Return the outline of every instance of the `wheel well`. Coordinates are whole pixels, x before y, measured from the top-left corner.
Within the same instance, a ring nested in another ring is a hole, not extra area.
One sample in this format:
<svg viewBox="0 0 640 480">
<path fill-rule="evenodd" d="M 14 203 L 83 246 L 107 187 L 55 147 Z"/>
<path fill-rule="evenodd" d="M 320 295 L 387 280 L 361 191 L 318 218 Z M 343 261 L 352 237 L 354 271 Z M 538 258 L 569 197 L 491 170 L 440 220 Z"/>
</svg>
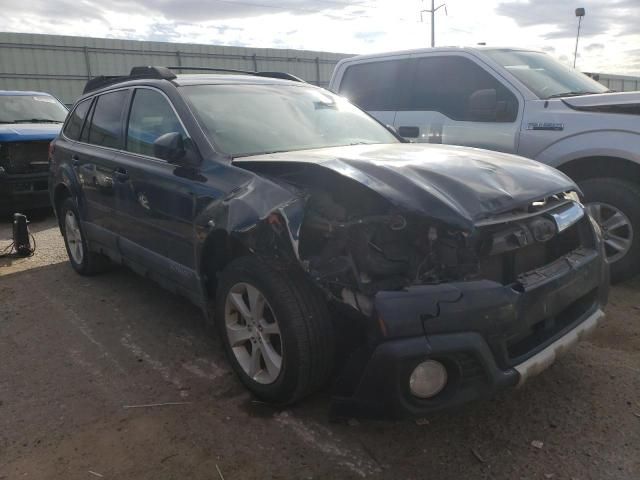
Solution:
<svg viewBox="0 0 640 480">
<path fill-rule="evenodd" d="M 250 253 L 249 249 L 245 246 L 237 239 L 231 236 L 225 231 L 219 230 L 211 233 L 205 242 L 200 261 L 200 273 L 204 275 L 207 291 L 211 296 L 217 288 L 217 274 L 225 268 L 227 264 L 236 258 Z"/>
<path fill-rule="evenodd" d="M 60 184 L 55 187 L 53 199 L 54 204 L 53 205 L 56 216 L 58 215 L 58 209 L 61 203 L 67 198 L 72 196 L 70 191 L 65 184 Z M 60 218 L 58 218 L 58 222 L 60 223 Z"/>
<path fill-rule="evenodd" d="M 577 182 L 590 178 L 598 178 L 611 177 L 623 179 L 640 179 L 640 164 L 636 163 L 632 161 L 615 157 L 586 157 L 573 160 L 558 167 L 558 169 L 570 177 Z"/>
</svg>

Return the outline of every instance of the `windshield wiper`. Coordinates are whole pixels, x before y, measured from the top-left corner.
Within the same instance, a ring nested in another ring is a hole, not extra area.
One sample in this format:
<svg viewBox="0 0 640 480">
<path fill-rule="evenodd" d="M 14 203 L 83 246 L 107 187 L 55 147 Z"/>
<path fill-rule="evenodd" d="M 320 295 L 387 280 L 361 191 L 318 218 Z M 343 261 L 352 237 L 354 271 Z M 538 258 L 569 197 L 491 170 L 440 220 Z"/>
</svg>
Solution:
<svg viewBox="0 0 640 480">
<path fill-rule="evenodd" d="M 596 94 L 599 92 L 585 91 L 571 91 L 567 92 L 564 92 L 551 95 L 545 98 L 548 98 L 546 99 L 565 97 L 575 96 L 586 95 Z"/>
<path fill-rule="evenodd" d="M 14 120 L 8 123 L 12 123 L 17 124 L 20 123 L 63 123 L 63 121 L 51 119 L 33 118 L 29 119 L 24 119 Z"/>
</svg>

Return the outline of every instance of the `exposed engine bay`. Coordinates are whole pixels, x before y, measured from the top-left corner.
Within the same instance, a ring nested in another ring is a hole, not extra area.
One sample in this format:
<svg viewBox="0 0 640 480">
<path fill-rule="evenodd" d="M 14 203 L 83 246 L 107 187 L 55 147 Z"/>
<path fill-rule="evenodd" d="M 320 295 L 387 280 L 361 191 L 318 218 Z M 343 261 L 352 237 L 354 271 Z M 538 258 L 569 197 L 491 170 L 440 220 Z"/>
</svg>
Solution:
<svg viewBox="0 0 640 480">
<path fill-rule="evenodd" d="M 375 212 L 375 202 L 364 198 L 348 208 L 335 201 L 331 195 L 323 192 L 313 192 L 308 202 L 307 211 L 300 238 L 301 244 L 300 256 L 308 261 L 309 270 L 313 277 L 326 283 L 341 287 L 356 288 L 364 294 L 372 294 L 381 289 L 392 290 L 415 284 L 437 283 L 449 280 L 463 280 L 469 272 L 466 267 L 475 264 L 469 256 L 465 234 L 448 231 L 444 226 L 436 226 L 415 215 L 391 210 L 388 206 L 380 213 Z"/>
<path fill-rule="evenodd" d="M 422 216 L 395 209 L 374 196 L 361 195 L 358 200 L 346 198 L 354 192 L 329 192 L 314 190 L 308 193 L 306 212 L 300 235 L 300 256 L 313 279 L 322 285 L 338 298 L 366 314 L 370 313 L 370 298 L 381 290 L 398 290 L 413 285 L 427 285 L 484 278 L 507 284 L 516 281 L 518 275 L 546 264 L 580 246 L 579 230 L 577 224 L 559 234 L 556 224 L 546 212 L 574 204 L 563 194 L 533 203 L 503 218 L 490 222 L 473 232 L 456 231 L 438 222 L 430 221 Z"/>
</svg>

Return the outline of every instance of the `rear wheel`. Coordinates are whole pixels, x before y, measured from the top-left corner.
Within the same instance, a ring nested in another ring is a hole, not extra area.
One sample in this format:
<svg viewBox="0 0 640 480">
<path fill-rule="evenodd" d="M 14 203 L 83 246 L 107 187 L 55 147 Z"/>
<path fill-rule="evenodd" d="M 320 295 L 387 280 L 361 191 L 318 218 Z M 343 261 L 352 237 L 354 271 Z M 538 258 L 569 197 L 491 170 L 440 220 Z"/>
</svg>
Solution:
<svg viewBox="0 0 640 480">
<path fill-rule="evenodd" d="M 585 195 L 587 206 L 590 213 L 600 226 L 602 230 L 605 252 L 611 265 L 611 278 L 614 283 L 622 281 L 636 274 L 640 269 L 640 187 L 633 183 L 615 178 L 602 178 L 585 180 L 579 184 Z"/>
<path fill-rule="evenodd" d="M 79 211 L 74 200 L 69 197 L 64 200 L 60 206 L 59 211 L 59 219 L 64 240 L 70 263 L 76 272 L 82 275 L 93 275 L 101 272 L 108 268 L 109 263 L 106 257 L 89 250 L 87 241 L 82 228 Z"/>
<path fill-rule="evenodd" d="M 231 262 L 219 277 L 214 318 L 223 341 L 228 358 L 234 370 L 244 385 L 258 397 L 266 401 L 279 404 L 290 404 L 319 389 L 326 383 L 331 375 L 335 348 L 333 328 L 326 303 L 322 296 L 299 271 L 292 269 L 279 269 L 255 257 L 242 257 Z"/>
</svg>

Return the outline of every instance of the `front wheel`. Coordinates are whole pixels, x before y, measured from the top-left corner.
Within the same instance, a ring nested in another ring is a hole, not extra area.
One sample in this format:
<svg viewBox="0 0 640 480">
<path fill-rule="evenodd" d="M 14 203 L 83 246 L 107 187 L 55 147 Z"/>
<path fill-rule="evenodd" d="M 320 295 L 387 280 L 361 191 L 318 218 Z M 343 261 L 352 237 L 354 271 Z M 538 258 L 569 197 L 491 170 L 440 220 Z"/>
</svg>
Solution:
<svg viewBox="0 0 640 480">
<path fill-rule="evenodd" d="M 251 256 L 238 258 L 230 263 L 220 276 L 216 297 L 214 318 L 224 344 L 227 356 L 234 370 L 244 385 L 259 398 L 265 401 L 278 404 L 290 404 L 319 389 L 326 383 L 332 372 L 334 353 L 334 333 L 326 302 L 318 290 L 297 269 L 283 269 Z"/>
<path fill-rule="evenodd" d="M 633 183 L 615 178 L 601 178 L 582 181 L 579 185 L 585 195 L 587 208 L 602 230 L 605 252 L 611 268 L 611 278 L 614 283 L 622 281 L 631 277 L 640 271 L 640 187 Z"/>
<path fill-rule="evenodd" d="M 89 250 L 88 243 L 82 227 L 79 211 L 75 202 L 72 198 L 66 198 L 60 206 L 58 212 L 61 229 L 63 236 L 70 263 L 76 272 L 82 275 L 93 275 L 101 272 L 108 268 L 108 258 Z"/>
</svg>

